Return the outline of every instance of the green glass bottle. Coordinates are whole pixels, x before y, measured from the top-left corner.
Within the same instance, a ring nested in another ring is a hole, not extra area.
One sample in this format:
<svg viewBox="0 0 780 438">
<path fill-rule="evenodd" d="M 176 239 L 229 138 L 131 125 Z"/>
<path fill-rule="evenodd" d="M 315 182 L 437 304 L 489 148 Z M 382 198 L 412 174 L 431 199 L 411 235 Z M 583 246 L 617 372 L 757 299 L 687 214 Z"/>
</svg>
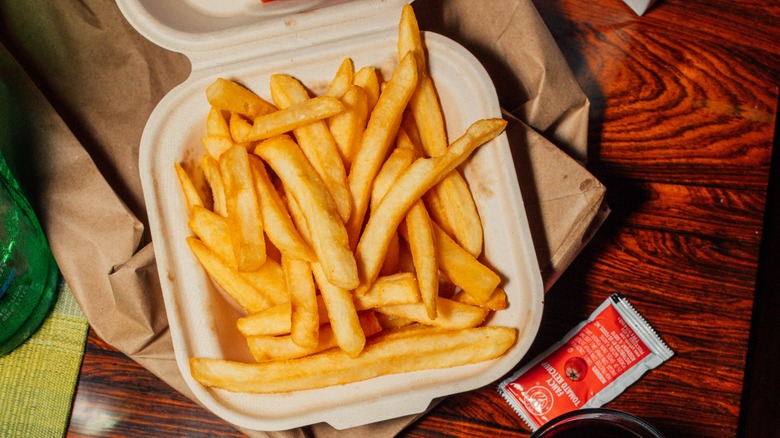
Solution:
<svg viewBox="0 0 780 438">
<path fill-rule="evenodd" d="M 4 157 L 0 154 L 0 219 L 2 225 L 0 235 L 0 356 L 4 356 L 31 336 L 41 325 L 55 303 L 58 287 L 59 271 L 44 234 L 35 214 L 8 166 Z M 9 131 L 8 94 L 4 84 L 0 81 L 0 140 L 5 144 L 10 135 Z"/>
</svg>

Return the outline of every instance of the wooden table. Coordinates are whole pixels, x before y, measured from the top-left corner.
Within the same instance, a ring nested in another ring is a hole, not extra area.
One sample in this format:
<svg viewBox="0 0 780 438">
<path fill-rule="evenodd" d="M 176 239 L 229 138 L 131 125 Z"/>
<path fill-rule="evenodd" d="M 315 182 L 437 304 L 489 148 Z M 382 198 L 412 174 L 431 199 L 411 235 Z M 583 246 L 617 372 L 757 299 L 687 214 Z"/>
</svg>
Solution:
<svg viewBox="0 0 780 438">
<path fill-rule="evenodd" d="M 591 101 L 588 168 L 608 187 L 608 197 L 613 213 L 581 255 L 547 295 L 542 327 L 528 359 L 553 343 L 614 292 L 625 293 L 677 354 L 661 367 L 649 373 L 607 406 L 646 418 L 668 436 L 727 437 L 743 432 L 748 436 L 769 436 L 761 427 L 772 420 L 752 421 L 768 407 L 762 396 L 770 391 L 768 355 L 753 355 L 750 333 L 754 304 L 760 303 L 756 315 L 765 319 L 778 294 L 765 295 L 777 277 L 767 263 L 777 262 L 777 251 L 762 241 L 780 78 L 780 6 L 757 0 L 661 0 L 645 17 L 636 17 L 620 0 L 536 0 L 537 7 Z M 241 436 L 235 429 L 174 391 L 91 333 L 83 364 L 68 436 Z M 497 393 L 494 385 L 447 399 L 403 434 L 410 436 L 529 436 L 521 421 Z M 778 336 L 756 336 L 754 332 L 773 328 L 753 327 L 756 352 L 777 341 Z M 777 227 L 764 233 L 777 246 Z"/>
</svg>

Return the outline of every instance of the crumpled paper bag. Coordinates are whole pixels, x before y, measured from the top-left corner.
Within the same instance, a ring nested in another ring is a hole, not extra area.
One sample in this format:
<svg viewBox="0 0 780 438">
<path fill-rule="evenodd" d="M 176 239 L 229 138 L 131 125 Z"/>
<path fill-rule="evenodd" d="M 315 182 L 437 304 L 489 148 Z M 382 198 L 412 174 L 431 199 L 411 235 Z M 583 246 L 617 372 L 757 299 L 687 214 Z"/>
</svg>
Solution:
<svg viewBox="0 0 780 438">
<path fill-rule="evenodd" d="M 184 56 L 161 49 L 143 38 L 125 21 L 113 0 L 50 2 L 42 0 L 5 0 L 0 6 L 2 29 L 1 72 L 19 103 L 19 118 L 29 136 L 30 153 L 21 158 L 28 170 L 22 179 L 32 191 L 32 198 L 64 276 L 96 334 L 191 399 L 174 358 L 147 223 L 138 170 L 138 144 L 147 118 L 160 99 L 190 74 L 189 62 Z M 475 6 L 470 0 L 420 0 L 414 4 L 422 29 L 441 33 L 465 45 L 483 62 L 495 82 L 510 123 L 508 133 L 542 271 L 548 288 L 587 242 L 609 212 L 604 202 L 605 189 L 582 165 L 587 159 L 588 102 L 530 0 L 496 0 Z M 350 436 L 392 436 L 416 418 L 412 416 L 351 429 Z M 243 431 L 252 436 L 331 436 L 340 433 L 325 423 L 306 428 L 274 433 Z"/>
</svg>

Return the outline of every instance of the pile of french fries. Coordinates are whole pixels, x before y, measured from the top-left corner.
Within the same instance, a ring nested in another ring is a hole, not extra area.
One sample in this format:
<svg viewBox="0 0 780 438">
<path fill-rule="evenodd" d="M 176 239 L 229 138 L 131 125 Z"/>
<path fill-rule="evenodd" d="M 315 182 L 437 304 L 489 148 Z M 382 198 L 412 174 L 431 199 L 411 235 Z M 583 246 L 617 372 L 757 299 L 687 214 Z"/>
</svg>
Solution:
<svg viewBox="0 0 780 438">
<path fill-rule="evenodd" d="M 285 392 L 353 382 L 386 374 L 455 366 L 493 359 L 503 354 L 515 343 L 516 329 L 483 325 L 488 313 L 506 308 L 507 302 L 499 275 L 478 260 L 482 251 L 482 226 L 472 195 L 459 167 L 475 149 L 500 134 L 506 128 L 503 119 L 479 119 L 458 139 L 449 144 L 441 106 L 426 64 L 426 55 L 414 11 L 406 4 L 399 25 L 398 64 L 385 83 L 372 66 L 356 70 L 350 58 L 343 61 L 323 96 L 311 96 L 304 85 L 291 75 L 277 74 L 270 77 L 271 102 L 231 80 L 218 78 L 205 90 L 211 109 L 206 120 L 205 153 L 199 161 L 174 165 L 188 206 L 189 247 L 213 281 L 247 314 L 235 321 L 256 362 L 242 363 L 216 358 L 191 358 L 191 375 L 203 385 L 239 392 L 264 393 Z"/>
</svg>

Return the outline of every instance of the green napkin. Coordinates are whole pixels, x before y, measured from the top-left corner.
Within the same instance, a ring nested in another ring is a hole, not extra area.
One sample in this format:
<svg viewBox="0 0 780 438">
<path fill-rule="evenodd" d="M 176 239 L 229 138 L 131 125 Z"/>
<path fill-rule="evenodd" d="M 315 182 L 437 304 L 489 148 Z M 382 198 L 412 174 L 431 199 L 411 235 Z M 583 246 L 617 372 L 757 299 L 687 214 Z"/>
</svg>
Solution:
<svg viewBox="0 0 780 438">
<path fill-rule="evenodd" d="M 74 393 L 84 352 L 88 329 L 88 323 L 66 283 L 62 281 L 57 303 L 39 330 L 23 344 L 0 360 L 0 437 L 47 437 L 64 436 L 68 423 Z"/>
</svg>

